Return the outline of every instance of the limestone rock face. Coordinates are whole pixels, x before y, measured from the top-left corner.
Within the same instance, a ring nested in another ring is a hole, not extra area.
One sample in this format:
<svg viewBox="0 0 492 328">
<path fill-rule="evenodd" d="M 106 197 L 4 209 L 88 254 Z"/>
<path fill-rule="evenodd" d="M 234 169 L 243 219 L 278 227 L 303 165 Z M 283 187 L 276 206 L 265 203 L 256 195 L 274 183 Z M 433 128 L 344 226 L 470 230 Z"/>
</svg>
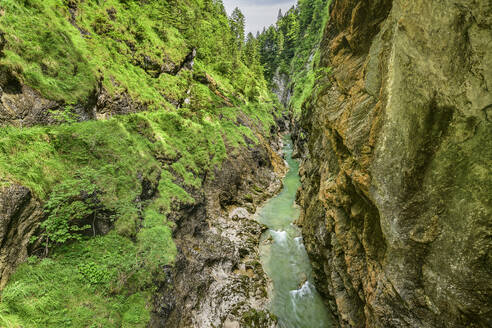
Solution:
<svg viewBox="0 0 492 328">
<path fill-rule="evenodd" d="M 492 3 L 488 0 L 412 0 L 335 0 L 331 8 L 331 19 L 326 28 L 322 44 L 321 66 L 332 68 L 330 73 L 319 80 L 315 93 L 303 112 L 300 128 L 309 133 L 309 140 L 303 145 L 304 157 L 301 173 L 303 183 L 298 198 L 303 210 L 300 220 L 307 250 L 313 263 L 318 288 L 325 297 L 342 327 L 492 327 L 492 219 Z"/>
<path fill-rule="evenodd" d="M 275 138 L 271 140 L 263 140 L 257 145 L 252 145 L 235 154 L 231 150 L 231 155 L 215 173 L 213 178 L 206 178 L 202 188 L 193 192 L 194 204 L 181 206 L 175 209 L 168 218 L 175 223 L 173 235 L 178 251 L 174 267 L 167 268 L 166 275 L 169 279 L 159 287 L 154 299 L 154 312 L 149 327 L 154 328 L 163 327 L 174 328 L 253 327 L 273 328 L 277 326 L 275 317 L 268 310 L 268 295 L 267 290 L 269 282 L 260 262 L 258 248 L 262 234 L 266 228 L 256 221 L 253 214 L 263 202 L 280 191 L 282 184 L 281 179 L 286 170 L 283 160 L 270 146 L 270 142 L 274 144 L 281 139 Z"/>
<path fill-rule="evenodd" d="M 13 271 L 16 266 L 25 261 L 28 254 L 28 250 L 29 242 L 39 224 L 42 217 L 42 208 L 37 200 L 32 195 L 29 189 L 22 186 L 13 184 L 8 186 L 0 187 L 0 280 L 0 289 L 4 287 Z"/>
</svg>

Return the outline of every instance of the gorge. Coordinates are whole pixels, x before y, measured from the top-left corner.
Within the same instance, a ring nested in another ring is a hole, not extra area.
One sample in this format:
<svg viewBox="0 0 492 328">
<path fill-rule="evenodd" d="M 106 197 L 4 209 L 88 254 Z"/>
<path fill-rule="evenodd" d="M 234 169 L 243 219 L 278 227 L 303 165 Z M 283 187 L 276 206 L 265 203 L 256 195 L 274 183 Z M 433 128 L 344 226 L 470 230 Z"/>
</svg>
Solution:
<svg viewBox="0 0 492 328">
<path fill-rule="evenodd" d="M 239 9 L 227 17 L 222 0 L 0 0 L 0 327 L 183 327 L 412 328 L 492 327 L 492 2 L 485 0 L 301 0 L 262 33 L 244 35 L 244 18 Z"/>
</svg>

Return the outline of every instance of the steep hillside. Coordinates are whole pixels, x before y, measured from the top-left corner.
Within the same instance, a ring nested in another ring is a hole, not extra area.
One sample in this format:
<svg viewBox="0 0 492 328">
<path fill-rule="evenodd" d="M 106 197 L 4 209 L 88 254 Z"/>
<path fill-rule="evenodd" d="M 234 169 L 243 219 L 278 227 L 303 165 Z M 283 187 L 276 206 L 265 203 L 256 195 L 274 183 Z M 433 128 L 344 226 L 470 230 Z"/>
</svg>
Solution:
<svg viewBox="0 0 492 328">
<path fill-rule="evenodd" d="M 336 327 L 452 328 L 492 326 L 492 222 L 492 91 L 492 5 L 489 0 L 301 0 L 261 34 L 244 36 L 244 16 L 238 8 L 228 17 L 220 0 L 0 0 L 0 327 L 136 327 L 201 328 L 273 327 L 299 323 L 331 325 L 331 315 L 322 311 L 324 301 L 333 314 Z M 292 204 L 299 177 L 291 170 L 280 201 L 268 209 L 270 227 L 258 223 L 257 208 L 280 191 L 286 171 L 280 135 L 290 128 L 295 145 L 293 157 L 300 158 L 300 187 L 296 195 L 301 214 L 296 223 L 302 227 L 302 237 L 293 223 L 299 214 Z"/>
<path fill-rule="evenodd" d="M 343 327 L 490 327 L 492 323 L 491 257 L 492 131 L 491 114 L 492 86 L 492 9 L 490 1 L 402 1 L 398 0 L 338 1 L 332 3 L 330 21 L 325 29 L 321 48 L 320 67 L 331 71 L 319 77 L 302 113 L 301 125 L 307 136 L 307 144 L 299 143 L 304 155 L 301 173 L 303 184 L 298 196 L 303 211 L 300 221 L 307 250 L 312 260 L 319 288 Z"/>
<path fill-rule="evenodd" d="M 288 108 L 296 118 L 300 116 L 302 104 L 312 93 L 316 77 L 324 72 L 316 68 L 319 61 L 319 44 L 321 40 L 323 29 L 328 19 L 328 8 L 331 1 L 327 0 L 300 0 L 290 9 L 284 13 L 280 12 L 276 24 L 266 29 L 258 36 L 259 58 L 265 69 L 265 77 L 281 102 Z"/>
<path fill-rule="evenodd" d="M 262 321 L 266 326 L 275 320 L 261 310 L 265 307 L 264 277 L 261 271 L 253 277 L 232 273 L 242 265 L 255 265 L 256 243 L 244 243 L 243 238 L 258 239 L 262 230 L 241 216 L 235 227 L 249 232 L 236 239 L 234 226 L 224 219 L 234 207 L 243 206 L 252 212 L 267 196 L 278 190 L 283 163 L 271 147 L 277 140 L 276 120 L 280 115 L 257 64 L 243 61 L 241 42 L 231 27 L 235 22 L 227 17 L 221 1 L 67 0 L 6 0 L 0 3 L 0 285 L 3 289 L 0 306 L 0 327 L 94 327 L 121 326 L 128 327 L 161 326 L 176 308 L 189 310 L 173 323 L 177 327 L 188 327 L 209 298 L 195 296 L 195 304 L 185 299 L 213 287 L 213 281 L 199 277 L 215 269 L 216 263 L 221 263 L 242 302 L 218 306 L 211 324 L 228 320 Z M 185 270 L 191 291 L 174 290 Z M 203 264 L 199 271 L 191 265 L 179 266 L 195 257 Z M 227 235 L 220 234 L 228 225 L 232 231 Z M 209 239 L 209 247 L 195 245 Z"/>
<path fill-rule="evenodd" d="M 102 5 L 98 1 L 56 0 L 45 1 L 37 0 L 22 1 L 4 0 L 1 5 L 2 55 L 0 61 L 3 94 L 0 109 L 0 122 L 24 126 L 57 119 L 69 108 L 77 119 L 104 117 L 110 114 L 178 107 L 186 101 L 197 107 L 215 106 L 221 102 L 226 105 L 242 100 L 264 100 L 268 98 L 262 76 L 249 70 L 242 61 L 221 2 L 211 1 L 106 1 Z M 208 85 L 216 89 L 211 92 L 204 87 Z M 211 35 L 222 35 L 221 39 Z M 193 74 L 187 69 L 193 67 Z"/>
</svg>

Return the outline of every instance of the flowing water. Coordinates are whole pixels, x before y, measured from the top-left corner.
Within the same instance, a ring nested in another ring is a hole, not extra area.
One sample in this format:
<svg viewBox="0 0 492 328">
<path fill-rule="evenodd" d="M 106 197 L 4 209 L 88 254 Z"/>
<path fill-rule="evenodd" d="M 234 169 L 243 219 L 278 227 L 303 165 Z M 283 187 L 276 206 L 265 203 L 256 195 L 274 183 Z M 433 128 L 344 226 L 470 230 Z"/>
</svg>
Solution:
<svg viewBox="0 0 492 328">
<path fill-rule="evenodd" d="M 316 290 L 313 283 L 311 266 L 302 239 L 300 229 L 292 223 L 299 217 L 299 210 L 295 205 L 295 196 L 300 183 L 298 172 L 299 164 L 292 157 L 292 143 L 286 137 L 284 151 L 289 167 L 289 171 L 284 180 L 284 187 L 280 194 L 268 201 L 260 211 L 257 219 L 269 228 L 265 233 L 260 249 L 262 265 L 273 283 L 273 290 L 271 310 L 278 318 L 279 328 L 327 328 L 332 327 L 329 313 Z"/>
</svg>

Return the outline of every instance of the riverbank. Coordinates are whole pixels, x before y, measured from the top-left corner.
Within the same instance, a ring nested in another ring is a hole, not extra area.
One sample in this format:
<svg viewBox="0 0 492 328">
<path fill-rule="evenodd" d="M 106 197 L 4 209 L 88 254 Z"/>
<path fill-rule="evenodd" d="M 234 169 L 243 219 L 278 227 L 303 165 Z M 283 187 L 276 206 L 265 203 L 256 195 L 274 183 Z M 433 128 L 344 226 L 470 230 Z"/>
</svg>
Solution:
<svg viewBox="0 0 492 328">
<path fill-rule="evenodd" d="M 287 135 L 283 149 L 284 156 L 289 169 L 283 180 L 283 188 L 281 192 L 269 200 L 257 213 L 256 220 L 269 228 L 263 234 L 260 249 L 261 264 L 272 282 L 269 293 L 271 300 L 270 310 L 278 317 L 278 326 L 282 328 L 328 328 L 333 326 L 331 316 L 324 304 L 314 285 L 311 265 L 303 243 L 300 229 L 293 223 L 298 219 L 300 211 L 295 202 L 297 189 L 300 185 L 300 179 L 298 173 L 299 163 L 292 158 L 293 147 L 289 136 Z"/>
<path fill-rule="evenodd" d="M 249 147 L 231 155 L 215 173 L 214 178 L 206 179 L 204 187 L 193 195 L 196 202 L 192 205 L 183 205 L 176 209 L 171 219 L 175 224 L 173 235 L 178 251 L 175 265 L 166 268 L 167 281 L 161 285 L 154 299 L 154 312 L 151 327 L 195 327 L 199 328 L 210 327 L 276 327 L 276 317 L 269 310 L 269 302 L 267 290 L 268 279 L 261 265 L 259 255 L 259 243 L 265 227 L 254 220 L 253 215 L 258 207 L 279 192 L 282 187 L 282 179 L 286 171 L 283 160 L 277 152 L 281 148 L 282 140 L 278 134 L 273 136 L 269 142 Z"/>
</svg>

